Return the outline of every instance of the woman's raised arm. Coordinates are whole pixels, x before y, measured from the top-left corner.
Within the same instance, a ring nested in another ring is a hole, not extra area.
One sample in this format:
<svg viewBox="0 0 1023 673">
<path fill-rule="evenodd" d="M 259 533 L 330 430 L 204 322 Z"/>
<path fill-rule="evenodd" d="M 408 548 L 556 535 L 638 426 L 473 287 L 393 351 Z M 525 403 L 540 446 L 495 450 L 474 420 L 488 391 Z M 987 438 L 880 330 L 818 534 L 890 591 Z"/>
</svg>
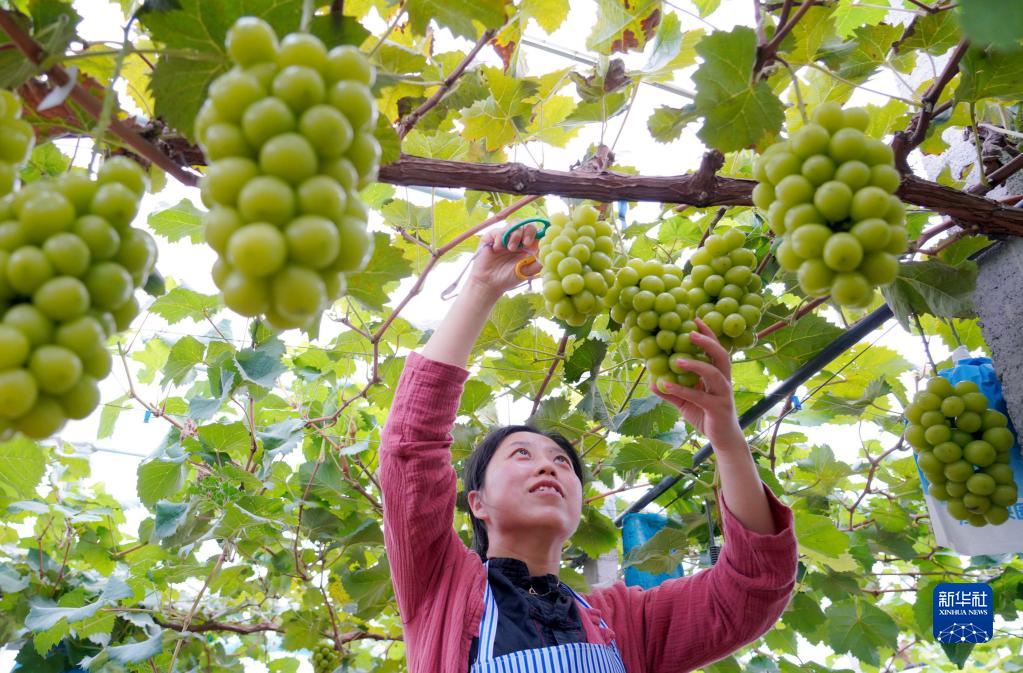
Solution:
<svg viewBox="0 0 1023 673">
<path fill-rule="evenodd" d="M 381 435 L 379 479 L 383 496 L 384 536 L 398 608 L 405 623 L 411 622 L 442 586 L 468 552 L 452 528 L 458 480 L 451 463 L 451 433 L 467 373 L 468 356 L 499 297 L 518 282 L 514 269 L 516 263 L 536 248 L 534 228 L 510 235 L 508 249 L 500 243 L 497 232 L 483 233 L 479 255 L 465 286 L 421 353 L 410 352 L 396 389 L 388 417 Z M 525 266 L 524 273 L 530 274 L 540 269 L 536 264 Z"/>
</svg>

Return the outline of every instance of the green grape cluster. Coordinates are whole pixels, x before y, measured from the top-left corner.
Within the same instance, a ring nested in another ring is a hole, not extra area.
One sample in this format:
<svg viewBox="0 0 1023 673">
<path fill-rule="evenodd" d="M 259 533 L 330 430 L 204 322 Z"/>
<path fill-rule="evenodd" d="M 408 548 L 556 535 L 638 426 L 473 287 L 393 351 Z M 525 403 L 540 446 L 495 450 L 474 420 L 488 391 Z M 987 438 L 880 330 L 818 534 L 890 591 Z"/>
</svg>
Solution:
<svg viewBox="0 0 1023 673">
<path fill-rule="evenodd" d="M 543 294 L 548 310 L 571 326 L 579 326 L 602 308 L 604 297 L 616 278 L 612 269 L 613 229 L 609 223 L 598 219 L 598 210 L 586 204 L 573 210 L 570 217 L 560 213 L 551 216 L 551 223 L 540 243 L 538 256 L 542 266 Z"/>
<path fill-rule="evenodd" d="M 14 188 L 17 181 L 17 167 L 27 161 L 36 141 L 31 124 L 21 119 L 22 107 L 19 99 L 10 91 L 0 89 L 0 197 L 9 194 Z"/>
<path fill-rule="evenodd" d="M 314 673 L 331 673 L 339 664 L 340 660 L 340 656 L 334 647 L 328 644 L 320 644 L 315 647 L 313 652 L 312 661 Z"/>
<path fill-rule="evenodd" d="M 989 401 L 972 381 L 960 381 L 954 385 L 941 376 L 929 380 L 906 409 L 907 426 L 905 436 L 917 454 L 918 465 L 930 482 L 929 495 L 946 502 L 949 513 L 957 519 L 969 521 L 973 526 L 998 525 L 1009 519 L 1008 509 L 1018 501 L 1018 491 L 1009 462 L 1009 452 L 1016 441 L 1005 415 L 989 406 Z"/>
<path fill-rule="evenodd" d="M 131 226 L 148 181 L 138 164 L 124 157 L 112 157 L 102 165 L 95 180 L 76 172 L 31 183 L 0 199 L 0 375 L 0 437 L 17 430 L 32 438 L 44 438 L 58 431 L 68 419 L 84 419 L 99 403 L 98 381 L 109 375 L 112 361 L 105 344 L 109 336 L 128 327 L 140 310 L 133 292 L 142 286 L 154 267 L 157 250 L 152 236 Z"/>
<path fill-rule="evenodd" d="M 679 368 L 676 361 L 680 358 L 708 360 L 706 353 L 691 342 L 690 333 L 698 330 L 690 309 L 688 292 L 683 285 L 683 271 L 677 267 L 654 260 L 646 261 L 633 258 L 616 271 L 615 281 L 605 298 L 605 305 L 610 308 L 611 318 L 621 324 L 626 333 L 632 356 L 644 358 L 651 381 L 660 389 L 668 382 L 691 387 L 700 379 L 693 373 Z"/>
<path fill-rule="evenodd" d="M 759 183 L 753 190 L 754 205 L 766 211 L 770 227 L 782 239 L 775 256 L 781 268 L 796 273 L 800 287 L 808 296 L 830 295 L 838 304 L 851 307 L 865 307 L 872 299 L 874 287 L 889 284 L 899 275 L 898 257 L 908 246 L 904 205 L 894 194 L 901 181 L 890 146 L 863 133 L 869 125 L 869 113 L 860 107 L 843 110 L 837 103 L 829 102 L 817 106 L 812 121 L 794 132 L 788 140 L 770 145 L 757 162 L 753 173 Z"/>
<path fill-rule="evenodd" d="M 687 293 L 687 302 L 691 313 L 700 318 L 712 330 L 726 350 L 751 347 L 756 341 L 755 330 L 760 321 L 765 300 L 759 293 L 762 288 L 762 280 L 756 272 L 757 260 L 755 253 L 743 247 L 745 236 L 737 228 L 729 228 L 718 234 L 711 234 L 690 259 L 692 268 L 681 284 Z"/>
<path fill-rule="evenodd" d="M 202 201 L 210 209 L 204 218 L 205 238 L 219 256 L 212 275 L 228 307 L 244 316 L 264 316 L 275 329 L 310 328 L 325 308 L 346 291 L 346 274 L 362 270 L 372 253 L 373 239 L 367 228 L 368 210 L 356 191 L 375 180 L 382 150 L 373 133 L 378 113 L 370 88 L 375 80 L 374 68 L 356 48 L 342 45 L 328 51 L 319 39 L 308 33 L 291 33 L 279 41 L 271 26 L 260 19 L 242 16 L 228 31 L 225 47 L 235 66 L 212 82 L 195 122 L 196 134 L 209 165 L 201 184 Z"/>
</svg>

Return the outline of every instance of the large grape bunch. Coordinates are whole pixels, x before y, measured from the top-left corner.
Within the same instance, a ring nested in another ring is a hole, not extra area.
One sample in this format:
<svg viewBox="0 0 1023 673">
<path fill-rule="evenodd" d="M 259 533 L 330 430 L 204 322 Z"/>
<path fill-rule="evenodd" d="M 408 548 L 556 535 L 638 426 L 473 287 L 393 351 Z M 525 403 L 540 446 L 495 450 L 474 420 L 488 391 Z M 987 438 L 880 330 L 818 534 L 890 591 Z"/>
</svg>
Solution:
<svg viewBox="0 0 1023 673">
<path fill-rule="evenodd" d="M 929 495 L 946 502 L 949 513 L 957 519 L 966 520 L 974 526 L 1003 524 L 1009 517 L 1008 509 L 1018 501 L 1018 491 L 1009 462 L 1009 452 L 1016 442 L 1005 415 L 989 406 L 989 400 L 972 381 L 960 381 L 954 385 L 941 376 L 929 380 L 906 409 L 907 426 L 905 438 L 916 451 L 918 464 L 930 483 Z"/>
<path fill-rule="evenodd" d="M 894 194 L 901 182 L 890 146 L 864 134 L 870 120 L 867 111 L 861 108 L 842 109 L 837 103 L 829 102 L 816 107 L 812 121 L 791 134 L 791 138 L 768 147 L 755 165 L 755 177 L 759 182 L 752 193 L 755 206 L 766 211 L 771 229 L 783 239 L 776 251 L 777 262 L 785 270 L 795 272 L 801 289 L 809 296 L 830 295 L 840 306 L 863 307 L 871 301 L 874 287 L 889 284 L 899 275 L 897 256 L 907 249 L 904 205 Z"/>
<path fill-rule="evenodd" d="M 209 164 L 201 185 L 202 200 L 210 209 L 204 219 L 206 241 L 219 255 L 212 274 L 227 306 L 243 316 L 263 316 L 278 330 L 312 326 L 328 304 L 346 292 L 346 274 L 363 269 L 372 251 L 373 239 L 367 229 L 368 211 L 356 192 L 376 178 L 381 149 L 373 133 L 378 112 L 369 88 L 375 80 L 375 70 L 356 48 L 342 45 L 328 51 L 319 39 L 308 33 L 291 33 L 279 42 L 272 28 L 259 18 L 242 17 L 228 30 L 226 46 L 235 67 L 213 81 L 196 119 L 196 134 Z"/>
<path fill-rule="evenodd" d="M 704 351 L 691 343 L 690 334 L 698 329 L 688 304 L 688 292 L 683 286 L 683 273 L 680 268 L 654 260 L 646 261 L 633 258 L 617 271 L 615 281 L 604 300 L 612 319 L 621 324 L 626 333 L 632 356 L 644 358 L 651 382 L 663 390 L 663 384 L 669 382 L 687 386 L 694 386 L 699 379 L 694 373 L 680 369 L 675 361 L 680 358 L 709 360 Z"/>
<path fill-rule="evenodd" d="M 328 644 L 320 644 L 315 647 L 313 651 L 312 661 L 314 673 L 330 673 L 336 669 L 340 662 L 340 658 L 339 654 L 335 648 Z"/>
<path fill-rule="evenodd" d="M 755 330 L 761 318 L 765 298 L 759 294 L 762 288 L 762 280 L 756 272 L 757 260 L 755 253 L 743 247 L 745 236 L 737 228 L 729 228 L 718 234 L 711 234 L 689 260 L 692 267 L 681 286 L 687 291 L 687 300 L 690 311 L 705 322 L 714 332 L 723 346 L 728 350 L 750 347 L 756 342 Z"/>
<path fill-rule="evenodd" d="M 0 437 L 17 430 L 32 438 L 44 438 L 58 431 L 68 419 L 85 419 L 99 403 L 98 382 L 109 374 L 113 362 L 105 344 L 109 336 L 128 327 L 140 310 L 133 292 L 144 283 L 156 263 L 156 242 L 145 232 L 130 226 L 147 186 L 146 176 L 136 163 L 124 157 L 113 157 L 102 165 L 95 180 L 77 172 L 34 182 L 0 199 L 0 324 Z"/>
<path fill-rule="evenodd" d="M 28 159 L 35 142 L 34 132 L 30 124 L 21 119 L 22 106 L 19 99 L 9 91 L 0 89 L 0 197 L 10 193 L 15 187 L 17 175 L 17 167 Z"/>
<path fill-rule="evenodd" d="M 615 279 L 611 256 L 613 251 L 612 226 L 608 223 L 598 219 L 598 210 L 586 204 L 573 210 L 570 217 L 560 213 L 551 216 L 551 223 L 540 243 L 538 256 L 542 266 L 543 294 L 548 310 L 571 326 L 580 326 L 590 317 L 602 309 L 604 297 Z"/>
</svg>

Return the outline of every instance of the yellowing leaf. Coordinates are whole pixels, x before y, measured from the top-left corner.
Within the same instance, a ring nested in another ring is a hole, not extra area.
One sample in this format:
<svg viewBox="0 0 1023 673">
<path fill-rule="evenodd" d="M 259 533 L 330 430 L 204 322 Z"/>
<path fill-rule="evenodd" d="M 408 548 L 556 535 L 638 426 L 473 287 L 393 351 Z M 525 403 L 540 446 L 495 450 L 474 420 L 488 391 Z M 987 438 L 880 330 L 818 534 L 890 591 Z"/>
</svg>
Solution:
<svg viewBox="0 0 1023 673">
<path fill-rule="evenodd" d="M 470 140 L 485 140 L 488 151 L 495 151 L 513 142 L 532 111 L 532 105 L 523 100 L 535 93 L 537 84 L 506 75 L 498 68 L 484 66 L 483 71 L 487 85 L 491 92 L 491 98 L 476 103 L 463 112 L 462 121 L 464 126 L 463 136 Z"/>
<path fill-rule="evenodd" d="M 520 10 L 527 16 L 533 19 L 548 34 L 552 33 L 559 28 L 567 17 L 570 9 L 569 0 L 522 0 Z"/>
<path fill-rule="evenodd" d="M 407 7 L 412 27 L 418 34 L 424 34 L 428 23 L 433 18 L 440 26 L 448 28 L 456 35 L 472 40 L 476 40 L 480 33 L 474 25 L 474 21 L 483 25 L 485 29 L 496 28 L 504 22 L 506 0 L 409 0 Z"/>
<path fill-rule="evenodd" d="M 570 96 L 555 96 L 541 103 L 534 108 L 534 115 L 526 130 L 532 139 L 541 141 L 555 147 L 564 147 L 579 131 L 581 127 L 575 126 L 566 127 L 561 124 L 575 109 L 576 103 Z"/>
<path fill-rule="evenodd" d="M 662 0 L 597 0 L 598 10 L 598 20 L 586 42 L 587 49 L 603 53 L 626 52 L 632 50 L 642 50 L 657 28 L 661 20 L 662 12 Z"/>
</svg>

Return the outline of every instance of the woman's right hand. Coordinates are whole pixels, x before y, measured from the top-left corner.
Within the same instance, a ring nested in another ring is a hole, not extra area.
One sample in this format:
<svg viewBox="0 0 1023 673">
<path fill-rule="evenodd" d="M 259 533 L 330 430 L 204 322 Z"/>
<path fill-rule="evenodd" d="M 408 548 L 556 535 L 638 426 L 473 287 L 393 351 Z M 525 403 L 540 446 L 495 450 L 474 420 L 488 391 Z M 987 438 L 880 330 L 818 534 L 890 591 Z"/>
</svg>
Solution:
<svg viewBox="0 0 1023 673">
<path fill-rule="evenodd" d="M 503 234 L 515 224 L 506 223 L 505 226 L 492 228 L 482 233 L 480 237 L 479 253 L 475 260 L 468 281 L 500 295 L 520 283 L 521 279 L 515 274 L 515 266 L 528 255 L 536 255 L 539 247 L 536 237 L 537 229 L 533 224 L 528 224 L 516 230 L 509 235 L 506 247 L 502 242 Z M 536 260 L 521 267 L 521 273 L 527 276 L 536 276 L 543 266 Z"/>
</svg>

